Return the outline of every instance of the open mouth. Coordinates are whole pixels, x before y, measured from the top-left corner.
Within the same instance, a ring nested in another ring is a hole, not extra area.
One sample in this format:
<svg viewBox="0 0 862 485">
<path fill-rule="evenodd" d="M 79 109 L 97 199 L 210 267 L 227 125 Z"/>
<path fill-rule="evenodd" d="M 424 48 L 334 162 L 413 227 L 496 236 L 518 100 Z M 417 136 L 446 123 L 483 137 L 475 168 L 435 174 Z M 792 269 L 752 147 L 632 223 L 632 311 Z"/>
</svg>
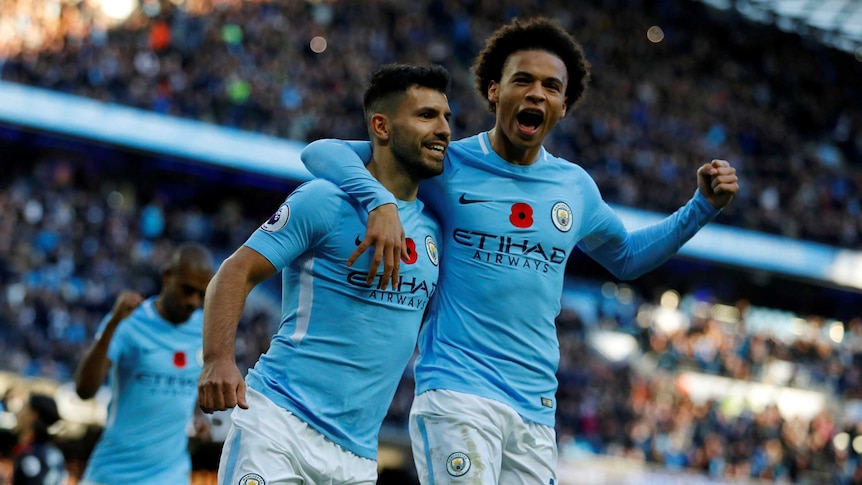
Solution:
<svg viewBox="0 0 862 485">
<path fill-rule="evenodd" d="M 517 120 L 522 131 L 529 133 L 535 133 L 541 125 L 544 119 L 544 115 L 541 111 L 528 109 L 522 111 L 517 114 Z"/>
<path fill-rule="evenodd" d="M 445 155 L 446 150 L 447 146 L 442 144 L 425 144 L 425 148 L 432 152 L 441 158 Z"/>
</svg>

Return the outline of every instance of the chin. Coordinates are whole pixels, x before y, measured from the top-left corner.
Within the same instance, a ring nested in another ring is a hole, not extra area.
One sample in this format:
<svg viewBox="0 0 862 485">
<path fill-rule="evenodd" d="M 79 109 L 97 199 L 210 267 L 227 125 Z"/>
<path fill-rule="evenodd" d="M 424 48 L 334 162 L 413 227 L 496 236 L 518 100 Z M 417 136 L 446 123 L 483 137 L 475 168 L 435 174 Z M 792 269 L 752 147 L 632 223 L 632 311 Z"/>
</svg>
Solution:
<svg viewBox="0 0 862 485">
<path fill-rule="evenodd" d="M 519 133 L 518 136 L 512 139 L 512 144 L 524 149 L 533 148 L 542 144 L 543 137 L 538 134 L 530 135 L 523 135 Z"/>
</svg>

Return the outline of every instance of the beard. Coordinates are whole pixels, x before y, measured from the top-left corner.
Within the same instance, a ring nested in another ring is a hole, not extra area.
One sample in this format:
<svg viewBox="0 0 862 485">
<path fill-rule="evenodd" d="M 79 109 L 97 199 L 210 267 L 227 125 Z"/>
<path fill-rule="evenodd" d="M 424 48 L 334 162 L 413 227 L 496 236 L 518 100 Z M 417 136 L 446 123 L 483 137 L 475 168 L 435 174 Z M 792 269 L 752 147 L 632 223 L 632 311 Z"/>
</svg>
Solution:
<svg viewBox="0 0 862 485">
<path fill-rule="evenodd" d="M 171 297 L 163 297 L 163 301 L 162 304 L 166 314 L 165 319 L 174 324 L 178 324 L 183 323 L 188 320 L 195 309 L 184 304 L 178 299 Z"/>
<path fill-rule="evenodd" d="M 400 137 L 396 136 L 392 139 L 391 151 L 395 159 L 412 178 L 419 180 L 433 177 L 442 173 L 443 169 L 442 161 L 438 161 L 430 158 L 424 150 L 421 144 L 417 144 L 405 143 Z"/>
</svg>

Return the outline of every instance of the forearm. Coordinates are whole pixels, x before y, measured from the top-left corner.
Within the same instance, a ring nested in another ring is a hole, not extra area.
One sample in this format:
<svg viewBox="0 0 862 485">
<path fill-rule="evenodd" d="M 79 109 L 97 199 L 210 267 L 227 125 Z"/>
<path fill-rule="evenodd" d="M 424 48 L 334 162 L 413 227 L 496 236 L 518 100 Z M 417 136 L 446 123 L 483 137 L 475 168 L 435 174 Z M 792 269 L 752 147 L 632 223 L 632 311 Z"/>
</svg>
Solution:
<svg viewBox="0 0 862 485">
<path fill-rule="evenodd" d="M 587 250 L 588 254 L 595 259 L 618 278 L 626 280 L 636 278 L 658 267 L 671 257 L 706 224 L 721 211 L 714 209 L 702 194 L 697 193 L 688 203 L 673 214 L 655 224 L 630 232 L 626 231 L 621 222 L 615 220 L 612 226 L 621 228 L 606 243 L 592 250 Z"/>
<path fill-rule="evenodd" d="M 230 259 L 227 259 L 209 284 L 204 306 L 203 325 L 203 355 L 205 362 L 220 359 L 235 359 L 235 346 L 236 330 L 244 308 L 246 298 L 254 286 L 232 263 Z"/>
<path fill-rule="evenodd" d="M 317 177 L 322 178 L 334 183 L 356 200 L 369 212 L 383 204 L 396 203 L 395 197 L 378 182 L 364 166 L 371 160 L 371 142 L 348 141 L 333 139 L 325 139 L 312 142 L 301 152 L 301 160 L 308 170 Z"/>
<path fill-rule="evenodd" d="M 78 367 L 75 378 L 76 391 L 80 398 L 84 399 L 88 399 L 94 396 L 106 378 L 111 363 L 107 356 L 108 351 L 111 341 L 120 321 L 114 317 L 107 324 L 103 332 L 90 348 Z"/>
</svg>

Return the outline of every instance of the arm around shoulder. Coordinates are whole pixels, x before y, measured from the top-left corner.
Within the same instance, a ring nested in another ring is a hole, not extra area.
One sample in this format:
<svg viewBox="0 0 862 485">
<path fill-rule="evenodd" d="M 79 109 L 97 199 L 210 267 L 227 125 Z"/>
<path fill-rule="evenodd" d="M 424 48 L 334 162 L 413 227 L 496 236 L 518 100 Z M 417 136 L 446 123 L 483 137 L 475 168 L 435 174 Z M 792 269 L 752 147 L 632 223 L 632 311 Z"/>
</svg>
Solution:
<svg viewBox="0 0 862 485">
<path fill-rule="evenodd" d="M 311 143 L 304 148 L 300 155 L 301 161 L 314 176 L 328 180 L 336 184 L 346 193 L 358 201 L 365 210 L 369 212 L 384 204 L 396 203 L 396 198 L 377 181 L 364 166 L 372 159 L 372 147 L 370 142 L 364 141 L 349 141 L 334 139 L 321 139 Z"/>
</svg>

